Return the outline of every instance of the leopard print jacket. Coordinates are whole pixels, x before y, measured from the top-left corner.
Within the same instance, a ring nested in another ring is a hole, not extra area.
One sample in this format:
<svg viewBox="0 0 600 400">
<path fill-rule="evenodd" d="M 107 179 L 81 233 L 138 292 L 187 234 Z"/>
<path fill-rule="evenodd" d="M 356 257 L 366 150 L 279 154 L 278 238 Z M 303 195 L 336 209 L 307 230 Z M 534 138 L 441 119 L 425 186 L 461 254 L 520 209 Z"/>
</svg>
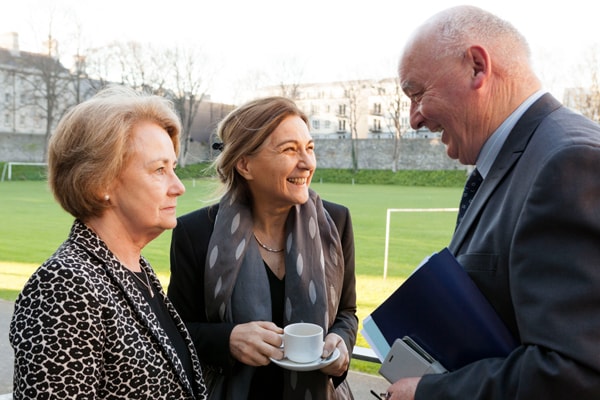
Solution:
<svg viewBox="0 0 600 400">
<path fill-rule="evenodd" d="M 68 239 L 58 249 L 31 277 L 18 297 L 10 326 L 9 339 L 15 353 L 13 399 L 205 399 L 206 395 L 200 365 L 190 337 L 183 322 L 165 295 L 158 279 L 143 257 L 141 263 L 157 294 L 163 298 L 169 311 L 189 348 L 194 368 L 194 382 L 190 382 L 171 342 L 131 276 L 96 234 L 79 221 L 75 221 Z"/>
</svg>

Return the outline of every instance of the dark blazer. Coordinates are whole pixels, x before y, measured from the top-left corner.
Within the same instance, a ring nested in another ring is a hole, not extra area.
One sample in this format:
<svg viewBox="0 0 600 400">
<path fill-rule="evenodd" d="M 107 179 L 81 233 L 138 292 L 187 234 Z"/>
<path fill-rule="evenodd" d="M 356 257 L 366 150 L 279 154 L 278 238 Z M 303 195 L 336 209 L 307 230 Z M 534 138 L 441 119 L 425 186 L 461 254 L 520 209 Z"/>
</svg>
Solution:
<svg viewBox="0 0 600 400">
<path fill-rule="evenodd" d="M 214 228 L 214 219 L 218 210 L 218 205 L 213 205 L 179 217 L 176 228 L 172 231 L 171 254 L 171 278 L 168 289 L 168 295 L 190 331 L 199 356 L 202 362 L 220 368 L 226 372 L 231 368 L 233 360 L 230 356 L 229 339 L 234 323 L 208 323 L 206 318 L 204 296 L 204 270 L 206 262 L 208 244 Z M 355 267 L 353 230 L 349 211 L 346 207 L 323 200 L 324 206 L 331 216 L 338 230 L 342 244 L 345 264 L 344 281 L 337 317 L 329 332 L 336 333 L 345 341 L 347 347 L 351 353 L 355 343 L 358 324 L 356 316 Z"/>
<path fill-rule="evenodd" d="M 480 360 L 450 374 L 423 377 L 417 389 L 416 399 L 600 399 L 600 126 L 560 105 L 552 96 L 546 94 L 532 105 L 514 127 L 453 237 L 449 247 L 522 344 L 507 357 Z M 465 340 L 469 340 L 469 333 L 465 331 Z"/>
</svg>

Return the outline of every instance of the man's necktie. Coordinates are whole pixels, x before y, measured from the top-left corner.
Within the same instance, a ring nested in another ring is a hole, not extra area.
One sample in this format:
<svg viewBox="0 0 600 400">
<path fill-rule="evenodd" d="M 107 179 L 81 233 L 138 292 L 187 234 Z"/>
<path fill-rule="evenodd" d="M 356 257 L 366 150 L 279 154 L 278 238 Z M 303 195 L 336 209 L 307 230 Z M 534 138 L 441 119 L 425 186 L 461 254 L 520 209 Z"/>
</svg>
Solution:
<svg viewBox="0 0 600 400">
<path fill-rule="evenodd" d="M 459 225 L 465 213 L 483 180 L 482 176 L 475 168 L 470 175 L 465 185 L 465 186 L 458 213 L 456 228 Z"/>
</svg>

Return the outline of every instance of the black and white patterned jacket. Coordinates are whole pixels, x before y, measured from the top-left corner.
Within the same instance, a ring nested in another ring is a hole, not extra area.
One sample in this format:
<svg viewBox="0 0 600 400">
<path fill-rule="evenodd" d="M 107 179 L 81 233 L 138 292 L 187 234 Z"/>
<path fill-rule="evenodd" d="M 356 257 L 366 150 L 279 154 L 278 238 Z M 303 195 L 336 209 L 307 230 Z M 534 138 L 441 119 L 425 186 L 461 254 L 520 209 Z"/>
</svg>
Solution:
<svg viewBox="0 0 600 400">
<path fill-rule="evenodd" d="M 93 231 L 80 222 L 75 220 L 68 239 L 61 246 L 31 277 L 16 301 L 9 336 L 15 355 L 13 395 L 15 399 L 166 399 L 194 399 L 194 390 L 200 398 L 206 398 L 201 369 L 192 342 L 183 322 L 165 295 L 158 279 L 146 261 L 141 263 L 157 294 L 166 302 L 167 308 L 189 348 L 194 368 L 194 382 L 190 382 L 173 346 L 131 275 Z"/>
</svg>

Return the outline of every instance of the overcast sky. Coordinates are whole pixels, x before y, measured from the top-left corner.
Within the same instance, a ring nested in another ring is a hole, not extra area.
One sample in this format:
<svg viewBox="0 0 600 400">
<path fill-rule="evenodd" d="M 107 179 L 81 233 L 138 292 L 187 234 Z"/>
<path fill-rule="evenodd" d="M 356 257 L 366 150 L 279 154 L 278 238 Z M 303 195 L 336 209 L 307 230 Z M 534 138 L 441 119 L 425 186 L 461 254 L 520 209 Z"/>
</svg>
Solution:
<svg viewBox="0 0 600 400">
<path fill-rule="evenodd" d="M 76 22 L 81 24 L 86 46 L 99 46 L 114 40 L 132 40 L 160 45 L 172 43 L 194 43 L 222 66 L 213 91 L 226 97 L 228 93 L 227 85 L 233 85 L 251 71 L 271 71 L 286 58 L 301 68 L 304 82 L 394 76 L 398 54 L 410 32 L 434 12 L 465 2 L 445 0 L 295 0 L 165 0 L 0 0 L 0 33 L 18 31 L 22 50 L 38 50 L 41 37 L 48 31 L 46 26 L 52 9 L 55 35 L 59 39 L 73 29 Z M 577 84 L 574 69 L 594 43 L 600 43 L 600 26 L 597 14 L 589 0 L 575 0 L 556 2 L 535 2 L 524 0 L 474 0 L 469 3 L 489 10 L 511 21 L 530 41 L 537 69 L 548 89 L 559 93 L 564 86 Z"/>
</svg>

